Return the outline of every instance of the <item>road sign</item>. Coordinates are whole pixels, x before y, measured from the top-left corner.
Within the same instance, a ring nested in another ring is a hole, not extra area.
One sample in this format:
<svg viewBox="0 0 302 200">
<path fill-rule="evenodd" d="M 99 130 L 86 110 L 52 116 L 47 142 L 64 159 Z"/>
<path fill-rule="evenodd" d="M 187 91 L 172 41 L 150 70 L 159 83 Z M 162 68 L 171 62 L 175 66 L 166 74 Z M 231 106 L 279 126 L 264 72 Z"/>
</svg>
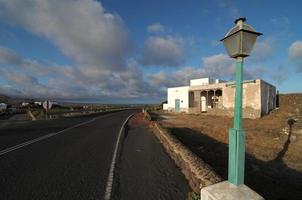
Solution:
<svg viewBox="0 0 302 200">
<path fill-rule="evenodd" d="M 48 101 L 44 101 L 43 104 L 43 108 L 47 111 L 51 109 L 52 105 L 52 103 L 51 102 L 47 100 Z"/>
</svg>

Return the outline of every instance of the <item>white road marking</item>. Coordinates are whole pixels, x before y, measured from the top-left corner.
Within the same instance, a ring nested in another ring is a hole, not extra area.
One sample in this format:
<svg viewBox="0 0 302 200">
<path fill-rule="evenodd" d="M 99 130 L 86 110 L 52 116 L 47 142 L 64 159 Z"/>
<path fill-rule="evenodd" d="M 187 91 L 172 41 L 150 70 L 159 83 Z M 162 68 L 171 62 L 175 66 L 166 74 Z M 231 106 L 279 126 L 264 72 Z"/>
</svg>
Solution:
<svg viewBox="0 0 302 200">
<path fill-rule="evenodd" d="M 124 127 L 127 122 L 132 115 L 133 117 L 133 114 L 129 115 L 131 116 L 126 117 L 128 118 L 123 122 L 123 124 L 120 129 L 117 140 L 116 142 L 114 151 L 111 163 L 108 177 L 105 192 L 104 199 L 106 200 L 110 200 L 111 198 L 112 188 L 114 175 L 114 171 L 116 162 L 117 154 L 120 141 L 121 136 L 124 129 Z"/>
<path fill-rule="evenodd" d="M 85 122 L 80 123 L 71 127 L 67 128 L 57 132 L 48 134 L 34 139 L 28 141 L 11 147 L 5 149 L 0 151 L 0 156 L 8 153 L 21 148 L 29 145 L 39 141 L 43 140 L 61 133 L 72 129 L 94 121 L 97 119 L 110 116 L 117 113 L 113 113 L 105 115 L 104 115 L 97 117 Z"/>
<path fill-rule="evenodd" d="M 61 133 L 72 129 L 80 126 L 91 122 L 95 120 L 95 117 L 94 119 L 84 122 L 81 123 L 76 125 L 62 130 L 57 132 L 48 134 L 34 139 L 28 141 L 14 146 L 12 147 L 7 148 L 1 151 L 0 150 L 0 155 L 3 155 L 10 152 L 15 150 L 26 146 L 34 143 L 48 138 L 56 135 Z"/>
</svg>

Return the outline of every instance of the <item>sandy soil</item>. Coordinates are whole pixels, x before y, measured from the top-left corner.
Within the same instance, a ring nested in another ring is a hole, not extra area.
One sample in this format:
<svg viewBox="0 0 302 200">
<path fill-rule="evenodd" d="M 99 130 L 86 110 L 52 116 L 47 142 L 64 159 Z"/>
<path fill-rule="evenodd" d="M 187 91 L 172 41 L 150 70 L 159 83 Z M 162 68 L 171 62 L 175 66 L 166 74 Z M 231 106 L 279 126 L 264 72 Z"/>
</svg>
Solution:
<svg viewBox="0 0 302 200">
<path fill-rule="evenodd" d="M 288 95 L 280 95 L 280 108 L 272 111 L 271 114 L 260 119 L 244 119 L 243 123 L 246 134 L 246 174 L 245 183 L 262 195 L 267 199 L 302 199 L 302 101 L 302 94 L 292 94 Z M 228 139 L 228 129 L 233 126 L 233 118 L 202 114 L 198 115 L 188 114 L 177 114 L 158 112 L 154 112 L 153 117 L 164 126 L 170 129 L 173 134 L 190 149 L 214 168 L 223 178 L 227 179 Z M 287 124 L 289 119 L 293 119 L 296 121 L 291 125 Z"/>
</svg>

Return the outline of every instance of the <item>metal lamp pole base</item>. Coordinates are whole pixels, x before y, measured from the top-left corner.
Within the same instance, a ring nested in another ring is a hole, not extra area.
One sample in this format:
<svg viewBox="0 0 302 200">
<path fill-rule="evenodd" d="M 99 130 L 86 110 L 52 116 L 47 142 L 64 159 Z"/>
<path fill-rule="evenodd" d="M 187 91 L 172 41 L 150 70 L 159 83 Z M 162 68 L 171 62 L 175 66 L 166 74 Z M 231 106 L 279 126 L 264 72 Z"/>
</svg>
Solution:
<svg viewBox="0 0 302 200">
<path fill-rule="evenodd" d="M 245 134 L 243 130 L 237 130 L 233 128 L 229 130 L 229 153 L 228 174 L 228 181 L 235 185 L 240 185 L 244 183 L 244 179 L 245 151 Z"/>
</svg>

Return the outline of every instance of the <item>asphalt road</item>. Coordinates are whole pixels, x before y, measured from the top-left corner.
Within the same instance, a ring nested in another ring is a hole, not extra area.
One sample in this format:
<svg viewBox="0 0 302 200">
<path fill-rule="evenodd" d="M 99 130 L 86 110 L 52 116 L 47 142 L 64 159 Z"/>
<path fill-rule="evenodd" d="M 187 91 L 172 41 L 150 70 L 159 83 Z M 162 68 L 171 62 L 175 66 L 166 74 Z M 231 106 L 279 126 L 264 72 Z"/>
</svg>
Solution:
<svg viewBox="0 0 302 200">
<path fill-rule="evenodd" d="M 118 183 L 114 190 L 113 200 L 187 200 L 188 194 L 191 190 L 184 176 L 174 162 L 168 155 L 154 134 L 148 129 L 148 125 L 142 123 L 140 117 L 137 115 L 130 119 L 129 128 L 122 146 L 122 154 L 117 165 L 115 182 Z"/>
<path fill-rule="evenodd" d="M 107 114 L 56 120 L 27 122 L 21 121 L 0 121 L 0 200 L 17 200 L 72 199 L 104 199 L 105 192 L 108 187 L 108 178 L 116 143 L 121 126 L 127 117 L 136 111 L 128 110 Z M 116 172 L 113 182 L 111 199 L 147 199 L 183 199 L 190 189 L 180 172 L 164 152 L 159 143 L 143 127 L 129 132 L 127 137 L 122 139 L 120 151 L 116 165 Z M 150 162 L 150 169 L 145 172 L 146 162 Z M 140 193 L 136 192 L 135 187 L 140 185 Z M 35 141 L 33 143 L 23 146 L 27 141 Z M 18 149 L 9 148 L 18 145 Z M 139 149 L 144 154 L 137 154 Z"/>
<path fill-rule="evenodd" d="M 46 134 L 66 129 L 81 123 L 85 124 L 69 129 L 51 137 L 23 147 L 7 153 L 0 156 L 0 200 L 22 199 L 103 199 L 105 189 L 115 144 L 121 126 L 124 121 L 133 111 L 129 110 L 100 116 L 55 120 L 47 122 L 43 121 L 37 122 L 26 122 L 14 124 L 0 124 L 0 136 L 1 150 L 6 149 L 8 144 L 12 146 Z"/>
</svg>

